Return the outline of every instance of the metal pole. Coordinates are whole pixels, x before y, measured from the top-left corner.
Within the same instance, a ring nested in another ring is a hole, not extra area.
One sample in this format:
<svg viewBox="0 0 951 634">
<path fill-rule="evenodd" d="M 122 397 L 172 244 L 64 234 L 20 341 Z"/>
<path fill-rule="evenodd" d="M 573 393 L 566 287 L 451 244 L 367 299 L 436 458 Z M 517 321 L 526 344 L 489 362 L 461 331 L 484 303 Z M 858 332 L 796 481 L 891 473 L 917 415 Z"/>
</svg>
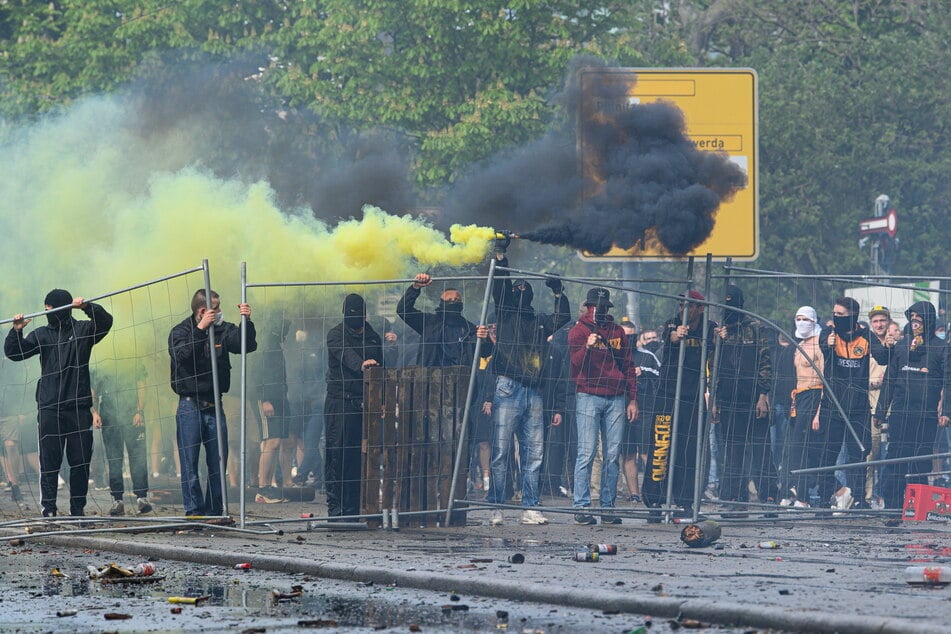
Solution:
<svg viewBox="0 0 951 634">
<path fill-rule="evenodd" d="M 673 472 L 676 465 L 677 434 L 680 410 L 680 398 L 682 390 L 683 376 L 683 370 L 686 348 L 686 337 L 679 339 L 678 361 L 672 417 L 671 436 L 668 459 L 666 496 L 665 507 L 670 509 L 673 495 Z M 681 325 L 687 325 L 688 301 L 693 278 L 694 259 L 692 255 L 688 260 L 687 288 L 681 312 Z"/>
<path fill-rule="evenodd" d="M 216 429 L 219 454 L 220 472 L 220 482 L 222 501 L 222 515 L 227 517 L 228 513 L 226 462 L 227 443 L 222 443 L 223 436 L 223 416 L 216 349 L 216 328 L 213 322 L 209 329 L 209 352 L 211 364 L 215 405 Z M 203 259 L 203 264 L 206 301 L 206 309 L 212 310 L 212 300 L 210 280 L 210 272 L 207 259 Z M 213 485 L 209 480 L 208 487 Z"/>
<path fill-rule="evenodd" d="M 637 290 L 637 282 L 634 281 L 630 289 L 626 290 L 627 308 L 627 314 L 640 331 L 640 302 Z M 640 264 L 637 262 L 630 262 L 626 261 L 622 263 L 622 270 L 625 278 L 632 280 L 636 280 L 640 270 Z"/>
<path fill-rule="evenodd" d="M 854 468 L 864 468 L 869 466 L 880 465 L 899 464 L 951 457 L 951 452 L 940 453 L 908 457 L 880 459 L 878 460 L 827 466 L 793 470 L 789 472 L 792 474 L 806 474 Z"/>
<path fill-rule="evenodd" d="M 692 521 L 698 521 L 700 500 L 702 488 L 704 447 L 707 443 L 708 437 L 705 412 L 706 380 L 706 374 L 705 369 L 707 364 L 708 346 L 709 321 L 705 307 L 702 318 L 702 331 L 700 376 L 697 398 L 698 403 L 697 418 L 697 446 L 695 454 L 695 469 L 693 503 Z M 708 253 L 706 257 L 704 291 L 706 297 L 710 296 L 711 283 L 712 255 Z M 721 339 L 717 336 L 715 345 L 714 364 L 719 360 L 719 343 Z M 711 386 L 711 398 L 713 388 Z"/>
<path fill-rule="evenodd" d="M 242 315 L 240 323 L 241 348 L 240 359 L 240 371 L 241 375 L 240 388 L 240 454 L 239 475 L 239 526 L 244 529 L 246 518 L 246 469 L 247 449 L 246 445 L 247 423 L 247 409 L 246 405 L 247 385 L 247 317 Z M 246 262 L 242 261 L 240 267 L 241 293 L 241 304 L 247 303 L 247 283 Z"/>
<path fill-rule="evenodd" d="M 467 429 L 481 350 L 482 339 L 477 337 L 471 369 L 463 414 L 450 489 L 450 499 L 448 500 L 444 525 L 449 526 L 463 453 L 467 444 Z M 479 326 L 485 325 L 487 320 L 489 303 L 491 295 L 497 258 L 491 257 Z"/>
</svg>

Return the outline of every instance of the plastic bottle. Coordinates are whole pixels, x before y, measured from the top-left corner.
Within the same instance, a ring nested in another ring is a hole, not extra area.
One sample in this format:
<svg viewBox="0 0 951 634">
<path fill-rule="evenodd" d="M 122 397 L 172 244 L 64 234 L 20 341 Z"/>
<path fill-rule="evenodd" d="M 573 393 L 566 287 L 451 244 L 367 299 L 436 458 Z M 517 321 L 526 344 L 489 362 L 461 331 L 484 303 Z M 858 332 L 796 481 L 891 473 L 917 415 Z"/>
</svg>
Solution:
<svg viewBox="0 0 951 634">
<path fill-rule="evenodd" d="M 598 552 L 588 551 L 580 551 L 575 554 L 574 560 L 580 562 L 598 562 L 600 559 L 600 555 Z"/>
<path fill-rule="evenodd" d="M 910 566 L 905 569 L 905 581 L 910 584 L 933 585 L 943 585 L 951 583 L 951 566 Z"/>
<path fill-rule="evenodd" d="M 617 546 L 612 544 L 590 544 L 587 546 L 590 551 L 599 553 L 601 555 L 617 555 Z"/>
<path fill-rule="evenodd" d="M 150 576 L 154 574 L 155 570 L 155 565 L 149 562 L 137 564 L 132 570 L 136 576 Z"/>
</svg>

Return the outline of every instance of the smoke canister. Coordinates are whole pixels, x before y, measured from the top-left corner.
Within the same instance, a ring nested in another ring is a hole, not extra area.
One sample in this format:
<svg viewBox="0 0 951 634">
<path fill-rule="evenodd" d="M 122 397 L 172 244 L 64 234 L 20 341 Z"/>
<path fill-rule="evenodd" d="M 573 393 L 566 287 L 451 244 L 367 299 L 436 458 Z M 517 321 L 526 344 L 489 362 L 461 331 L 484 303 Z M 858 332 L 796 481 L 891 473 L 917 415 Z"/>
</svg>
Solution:
<svg viewBox="0 0 951 634">
<path fill-rule="evenodd" d="M 252 568 L 252 564 L 248 562 L 244 562 L 244 563 L 235 564 L 234 569 L 239 570 L 249 570 Z"/>
<path fill-rule="evenodd" d="M 763 541 L 758 543 L 758 548 L 763 549 L 780 549 L 780 544 L 775 541 Z"/>
<path fill-rule="evenodd" d="M 689 524 L 682 529 L 680 539 L 684 543 L 689 547 L 696 548 L 709 546 L 718 540 L 721 536 L 721 528 L 719 524 L 712 520 L 703 520 L 705 521 Z"/>
<path fill-rule="evenodd" d="M 586 550 L 587 551 L 580 551 L 575 554 L 574 560 L 580 562 L 596 562 L 600 561 L 600 556 L 599 552 Z"/>
<path fill-rule="evenodd" d="M 617 555 L 617 546 L 612 544 L 589 544 L 587 547 L 590 551 L 599 553 L 601 555 Z"/>
<path fill-rule="evenodd" d="M 908 584 L 925 585 L 945 585 L 951 582 L 951 567 L 947 566 L 910 566 L 905 569 L 905 579 Z"/>
<path fill-rule="evenodd" d="M 145 562 L 137 565 L 132 569 L 135 575 L 140 576 L 150 576 L 154 574 L 155 570 L 155 565 L 149 562 Z"/>
</svg>

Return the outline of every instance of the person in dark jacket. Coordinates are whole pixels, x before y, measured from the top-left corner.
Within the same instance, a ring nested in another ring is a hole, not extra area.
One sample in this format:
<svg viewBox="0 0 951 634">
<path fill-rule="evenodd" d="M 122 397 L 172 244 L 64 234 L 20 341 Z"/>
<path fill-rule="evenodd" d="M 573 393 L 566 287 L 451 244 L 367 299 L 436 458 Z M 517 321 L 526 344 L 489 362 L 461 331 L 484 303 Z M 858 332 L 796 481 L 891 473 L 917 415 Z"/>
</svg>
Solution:
<svg viewBox="0 0 951 634">
<path fill-rule="evenodd" d="M 476 326 L 463 317 L 463 301 L 461 293 L 457 289 L 447 288 L 441 293 L 438 307 L 434 313 L 423 312 L 414 307 L 422 289 L 432 284 L 432 277 L 425 273 L 418 273 L 412 285 L 408 287 L 398 304 L 396 310 L 399 317 L 421 337 L 417 361 L 418 365 L 429 367 L 471 366 L 477 338 L 482 339 L 479 355 L 483 358 L 491 357 L 493 344 L 488 338 L 488 328 L 483 325 Z"/>
<path fill-rule="evenodd" d="M 660 362 L 654 353 L 637 344 L 643 339 L 637 332 L 637 328 L 633 321 L 627 318 L 622 318 L 621 325 L 627 335 L 637 375 L 637 400 L 639 415 L 636 423 L 625 428 L 625 436 L 621 451 L 622 456 L 621 463 L 628 489 L 629 499 L 634 505 L 643 502 L 640 488 L 639 473 L 650 446 L 649 433 L 650 426 L 644 421 L 652 421 L 658 381 L 660 374 Z"/>
<path fill-rule="evenodd" d="M 182 471 L 181 482 L 185 514 L 220 516 L 224 512 L 220 464 L 227 461 L 228 447 L 226 419 L 221 408 L 221 437 L 219 442 L 215 405 L 230 388 L 231 364 L 228 355 L 241 353 L 241 329 L 236 324 L 224 321 L 218 293 L 212 291 L 209 309 L 205 291 L 201 289 L 194 294 L 191 303 L 192 314 L 171 329 L 168 341 L 172 390 L 180 397 L 176 415 L 176 435 Z M 247 303 L 237 304 L 241 316 L 246 317 L 247 351 L 252 352 L 257 348 L 255 327 L 250 318 L 252 310 Z M 200 452 L 204 446 L 208 477 L 207 487 L 203 493 L 198 471 Z M 213 326 L 219 390 L 215 394 L 209 333 Z"/>
<path fill-rule="evenodd" d="M 57 515 L 57 484 L 64 451 L 70 468 L 70 514 L 74 516 L 84 515 L 93 442 L 89 362 L 92 347 L 108 335 L 114 320 L 104 308 L 81 297 L 74 298 L 67 290 L 54 289 L 45 298 L 48 322 L 24 337 L 23 329 L 31 320 L 20 314 L 15 317 L 4 347 L 5 356 L 12 361 L 21 361 L 40 354 L 41 374 L 37 387 L 41 498 L 42 515 L 46 517 Z M 82 321 L 72 318 L 70 311 L 79 308 L 90 318 Z"/>
<path fill-rule="evenodd" d="M 720 500 L 749 502 L 749 479 L 754 479 L 760 501 L 773 503 L 778 490 L 776 472 L 772 465 L 769 441 L 769 393 L 772 387 L 772 365 L 769 333 L 760 321 L 736 310 L 725 309 L 722 325 L 716 329 L 716 335 L 721 339 L 717 364 L 713 421 L 721 426 L 720 445 L 723 469 L 720 485 Z M 742 290 L 733 284 L 727 287 L 724 304 L 740 310 L 745 305 Z"/>
<path fill-rule="evenodd" d="M 888 424 L 888 458 L 906 458 L 930 453 L 939 427 L 947 427 L 951 414 L 950 384 L 942 401 L 942 391 L 948 381 L 947 369 L 949 346 L 935 335 L 936 311 L 929 301 L 914 302 L 906 311 L 908 336 L 892 348 L 891 358 L 887 367 L 872 422 L 880 428 L 886 420 Z M 902 508 L 906 484 L 928 484 L 927 474 L 931 469 L 931 461 L 926 460 L 888 465 L 883 474 L 882 490 L 886 508 Z"/>
<path fill-rule="evenodd" d="M 522 483 L 522 524 L 545 524 L 548 520 L 537 510 L 539 474 L 542 460 L 544 431 L 542 394 L 543 366 L 548 338 L 570 319 L 570 307 L 559 279 L 552 277 L 545 282 L 555 297 L 555 312 L 551 314 L 537 314 L 532 306 L 533 289 L 525 279 L 512 282 L 507 271 L 500 271 L 493 281 L 492 290 L 497 313 L 498 336 L 492 359 L 492 370 L 497 376 L 493 404 L 494 426 L 490 488 L 487 502 L 505 503 L 504 490 L 513 435 L 518 435 Z M 502 525 L 502 511 L 494 510 L 490 519 L 491 525 Z M 508 267 L 508 262 L 503 252 L 496 254 L 498 267 Z"/>
<path fill-rule="evenodd" d="M 362 295 L 348 294 L 343 302 L 343 321 L 327 333 L 328 370 L 325 405 L 326 447 L 325 476 L 329 517 L 360 515 L 362 422 L 364 373 L 367 368 L 382 365 L 383 357 L 382 339 L 366 321 L 366 306 Z"/>
<path fill-rule="evenodd" d="M 275 468 L 279 465 L 283 485 L 289 484 L 293 459 L 297 444 L 298 436 L 294 419 L 291 415 L 288 397 L 288 384 L 284 350 L 284 344 L 291 322 L 280 319 L 273 319 L 268 322 L 269 327 L 263 339 L 263 347 L 249 365 L 250 389 L 258 421 L 261 441 L 257 483 L 259 490 L 255 497 L 255 503 L 268 503 L 281 501 L 280 496 L 270 494 L 268 490 L 275 476 Z"/>
</svg>

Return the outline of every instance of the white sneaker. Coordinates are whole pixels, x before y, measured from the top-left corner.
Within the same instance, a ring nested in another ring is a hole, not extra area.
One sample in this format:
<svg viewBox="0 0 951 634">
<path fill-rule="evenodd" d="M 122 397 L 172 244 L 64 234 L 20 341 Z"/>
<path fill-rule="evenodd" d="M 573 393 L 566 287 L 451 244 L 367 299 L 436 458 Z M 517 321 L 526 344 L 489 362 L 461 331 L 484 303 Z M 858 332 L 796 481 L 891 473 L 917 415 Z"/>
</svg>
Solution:
<svg viewBox="0 0 951 634">
<path fill-rule="evenodd" d="M 844 487 L 843 493 L 840 495 L 837 494 L 833 495 L 832 503 L 832 508 L 841 511 L 847 510 L 853 505 L 854 501 L 850 487 Z M 842 517 L 846 515 L 845 513 L 834 513 L 833 515 L 837 517 Z"/>
<path fill-rule="evenodd" d="M 870 508 L 874 510 L 885 510 L 885 504 L 883 498 L 880 496 L 876 496 L 872 498 L 870 504 Z"/>
<path fill-rule="evenodd" d="M 524 511 L 521 516 L 520 523 L 526 525 L 543 525 L 548 524 L 548 519 L 543 516 L 541 512 L 529 509 Z"/>
<path fill-rule="evenodd" d="M 795 500 L 793 504 L 794 509 L 795 508 L 810 508 L 810 505 L 807 503 L 799 500 Z"/>
<path fill-rule="evenodd" d="M 501 510 L 493 510 L 490 514 L 489 524 L 493 526 L 500 526 L 504 523 L 502 512 Z"/>
<path fill-rule="evenodd" d="M 137 500 L 137 509 L 139 514 L 143 514 L 151 512 L 153 507 L 150 502 L 147 498 L 139 497 Z"/>
<path fill-rule="evenodd" d="M 794 505 L 795 500 L 791 498 L 784 498 L 778 503 L 782 507 L 790 507 Z"/>
</svg>

